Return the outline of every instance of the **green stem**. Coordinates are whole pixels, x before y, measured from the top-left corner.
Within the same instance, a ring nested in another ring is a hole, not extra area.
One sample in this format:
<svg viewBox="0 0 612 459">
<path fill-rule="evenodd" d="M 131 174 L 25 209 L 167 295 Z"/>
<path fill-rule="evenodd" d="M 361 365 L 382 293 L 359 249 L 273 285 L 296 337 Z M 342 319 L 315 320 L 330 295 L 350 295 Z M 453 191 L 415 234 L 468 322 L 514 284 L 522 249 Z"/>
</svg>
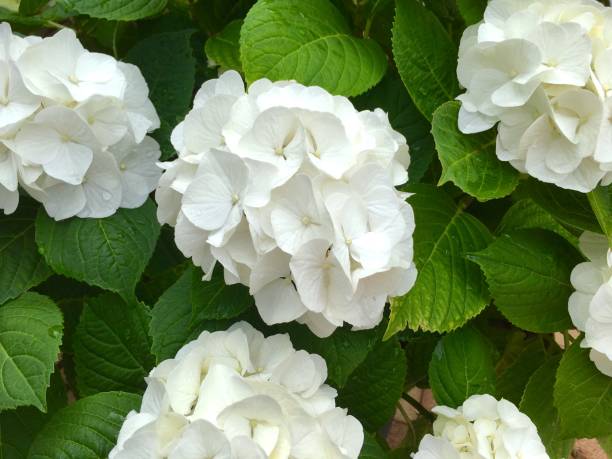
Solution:
<svg viewBox="0 0 612 459">
<path fill-rule="evenodd" d="M 403 397 L 408 403 L 412 406 L 423 416 L 432 422 L 435 420 L 435 416 L 428 410 L 418 401 L 411 396 L 406 392 L 404 392 Z"/>
</svg>

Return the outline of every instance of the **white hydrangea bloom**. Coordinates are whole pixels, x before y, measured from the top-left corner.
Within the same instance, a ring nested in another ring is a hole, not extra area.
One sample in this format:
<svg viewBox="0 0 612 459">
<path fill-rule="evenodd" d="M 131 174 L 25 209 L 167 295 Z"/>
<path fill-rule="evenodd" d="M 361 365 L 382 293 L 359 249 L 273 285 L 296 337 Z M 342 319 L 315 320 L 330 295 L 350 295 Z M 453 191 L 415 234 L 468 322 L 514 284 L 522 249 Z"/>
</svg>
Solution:
<svg viewBox="0 0 612 459">
<path fill-rule="evenodd" d="M 19 186 L 35 199 L 41 202 L 50 216 L 58 220 L 74 216 L 102 218 L 114 214 L 119 207 L 133 208 L 142 205 L 149 193 L 154 190 L 161 174 L 156 165 L 160 155 L 159 145 L 145 134 L 159 127 L 159 119 L 148 97 L 148 88 L 139 70 L 134 65 L 117 62 L 113 57 L 85 50 L 71 29 L 63 29 L 48 38 L 32 37 L 22 38 L 14 35 L 8 23 L 0 23 L 0 84 L 0 145 L 0 208 L 8 215 L 17 209 L 19 198 Z"/>
<path fill-rule="evenodd" d="M 188 459 L 204 458 L 247 459 L 269 458 L 282 459 L 311 459 L 318 458 L 357 459 L 365 437 L 361 424 L 344 409 L 335 406 L 336 391 L 324 383 L 327 377 L 326 363 L 320 356 L 294 349 L 287 334 L 266 337 L 247 323 L 239 322 L 225 331 L 205 332 L 179 350 L 175 358 L 163 361 L 151 371 L 140 411 L 129 413 L 120 431 L 116 445 L 108 459 L 149 458 Z"/>
<path fill-rule="evenodd" d="M 217 79 L 206 81 L 195 97 L 194 107 L 172 133 L 172 142 L 178 153 L 177 160 L 161 165 L 165 170 L 156 192 L 159 221 L 175 226 L 176 246 L 210 277 L 217 261 L 223 266 L 226 283 L 241 283 L 249 287 L 262 318 L 268 325 L 296 320 L 306 324 L 319 336 L 327 336 L 346 322 L 357 328 L 372 328 L 380 322 L 388 296 L 402 295 L 412 287 L 416 277 L 412 241 L 414 218 L 412 210 L 395 186 L 406 182 L 410 159 L 405 138 L 390 126 L 387 115 L 381 110 L 358 112 L 347 98 L 335 96 L 318 87 L 307 87 L 294 82 L 271 82 L 265 79 L 254 82 L 246 93 L 240 74 L 229 70 Z"/>
<path fill-rule="evenodd" d="M 426 435 L 421 442 L 418 452 L 412 456 L 416 459 L 550 459 L 532 421 L 512 403 L 504 399 L 498 401 L 490 395 L 473 395 L 465 401 L 461 407 L 455 409 L 444 406 L 436 406 L 433 410 L 438 416 L 433 426 L 434 436 Z"/>
<path fill-rule="evenodd" d="M 594 0 L 490 0 L 483 21 L 467 28 L 461 40 L 457 76 L 466 92 L 458 97 L 462 104 L 459 114 L 459 129 L 466 134 L 486 131 L 497 124 L 497 155 L 500 160 L 510 162 L 515 168 L 544 182 L 553 183 L 563 188 L 586 192 L 590 191 L 600 183 L 605 185 L 612 182 L 612 36 L 612 9 Z"/>
<path fill-rule="evenodd" d="M 580 248 L 589 261 L 578 264 L 571 273 L 571 283 L 576 290 L 569 298 L 569 312 L 575 326 L 584 333 L 584 338 L 580 345 L 585 348 L 590 348 L 590 358 L 601 372 L 612 378 L 612 251 L 605 236 L 585 231 L 580 238 Z"/>
</svg>

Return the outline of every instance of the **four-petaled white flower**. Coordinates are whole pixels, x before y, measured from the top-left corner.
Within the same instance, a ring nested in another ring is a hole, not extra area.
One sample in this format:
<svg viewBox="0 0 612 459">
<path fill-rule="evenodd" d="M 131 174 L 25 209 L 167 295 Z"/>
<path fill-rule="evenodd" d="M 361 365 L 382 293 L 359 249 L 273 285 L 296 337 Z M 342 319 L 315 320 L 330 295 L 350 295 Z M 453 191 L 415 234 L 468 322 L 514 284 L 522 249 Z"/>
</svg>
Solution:
<svg viewBox="0 0 612 459">
<path fill-rule="evenodd" d="M 571 273 L 571 283 L 576 290 L 569 298 L 569 312 L 575 326 L 584 333 L 584 338 L 581 343 L 582 348 L 590 348 L 590 358 L 601 372 L 612 378 L 612 251 L 605 236 L 585 231 L 580 238 L 580 248 L 589 261 L 578 264 Z"/>
<path fill-rule="evenodd" d="M 118 435 L 117 444 L 109 454 L 109 459 L 125 459 L 137 457 L 166 457 L 170 459 L 220 458 L 229 459 L 306 459 L 318 457 L 345 459 L 357 459 L 364 440 L 362 425 L 344 409 L 335 406 L 336 390 L 325 384 L 327 369 L 324 359 L 317 355 L 294 349 L 288 335 L 274 335 L 266 338 L 246 322 L 239 322 L 225 331 L 205 332 L 179 350 L 175 358 L 163 361 L 150 372 L 140 411 L 129 413 Z"/>
<path fill-rule="evenodd" d="M 612 36 L 601 31 L 612 26 L 612 9 L 590 0 L 551 1 L 547 0 L 520 1 L 510 0 L 490 0 L 483 21 L 467 28 L 461 40 L 457 76 L 466 92 L 458 97 L 462 104 L 459 114 L 459 129 L 465 133 L 482 132 L 498 124 L 497 155 L 500 160 L 509 162 L 517 169 L 545 182 L 581 192 L 591 191 L 600 183 L 605 185 L 612 182 L 612 119 L 609 108 L 612 101 Z"/>
<path fill-rule="evenodd" d="M 490 395 L 473 395 L 465 401 L 461 407 L 455 409 L 444 406 L 433 407 L 433 410 L 438 416 L 433 426 L 433 435 L 426 435 L 421 441 L 418 452 L 411 457 L 417 459 L 549 459 L 536 427 L 531 420 L 512 403 L 504 399 L 498 401 Z"/>
<path fill-rule="evenodd" d="M 416 277 L 412 246 L 414 216 L 405 196 L 394 188 L 406 182 L 410 159 L 405 137 L 391 128 L 387 115 L 381 110 L 358 112 L 347 98 L 332 95 L 318 87 L 308 87 L 292 82 L 272 82 L 265 79 L 254 82 L 246 93 L 240 75 L 229 70 L 217 79 L 207 81 L 197 93 L 192 110 L 174 130 L 171 139 L 178 153 L 176 161 L 161 164 L 165 170 L 156 193 L 159 221 L 175 226 L 175 237 L 178 248 L 205 272 L 204 279 L 209 279 L 217 261 L 223 266 L 226 283 L 241 283 L 249 287 L 261 316 L 268 325 L 296 320 L 304 323 L 319 336 L 327 336 L 346 322 L 356 328 L 372 328 L 381 321 L 385 303 L 390 295 L 404 295 L 412 286 Z"/>
<path fill-rule="evenodd" d="M 35 199 L 42 202 L 48 214 L 58 220 L 74 216 L 102 218 L 114 214 L 119 207 L 133 208 L 142 205 L 151 191 L 155 189 L 161 173 L 156 164 L 160 156 L 159 145 L 145 134 L 159 127 L 159 119 L 148 96 L 148 87 L 138 68 L 132 65 L 118 62 L 111 56 L 86 51 L 71 29 L 63 29 L 50 38 L 13 36 L 9 24 L 1 23 L 0 28 L 0 110 L 0 207 L 6 214 L 16 211 L 19 198 L 18 185 Z"/>
</svg>

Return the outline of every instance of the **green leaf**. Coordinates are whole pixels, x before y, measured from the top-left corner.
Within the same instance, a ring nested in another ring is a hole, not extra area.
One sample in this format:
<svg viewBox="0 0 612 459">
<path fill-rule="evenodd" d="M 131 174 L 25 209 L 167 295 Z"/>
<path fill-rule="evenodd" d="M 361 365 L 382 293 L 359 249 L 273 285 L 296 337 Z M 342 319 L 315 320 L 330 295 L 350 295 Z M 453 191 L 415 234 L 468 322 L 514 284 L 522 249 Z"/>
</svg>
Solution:
<svg viewBox="0 0 612 459">
<path fill-rule="evenodd" d="M 363 362 L 349 377 L 344 388 L 338 392 L 337 406 L 348 408 L 349 412 L 360 420 L 367 431 L 376 431 L 390 420 L 394 413 L 396 405 L 403 392 L 406 369 L 406 362 L 404 354 L 397 340 L 393 339 L 385 342 L 379 342 Z"/>
<path fill-rule="evenodd" d="M 51 377 L 51 385 L 46 395 L 47 399 L 47 413 L 43 413 L 34 407 L 21 407 L 14 410 L 3 411 L 0 416 L 0 456 L 4 459 L 26 459 L 31 445 L 36 435 L 42 428 L 48 419 L 58 410 L 67 405 L 67 398 L 62 377 L 59 372 L 54 372 Z"/>
<path fill-rule="evenodd" d="M 0 307 L 0 367 L 2 371 L 0 382 L 0 410 L 32 405 L 42 411 L 47 411 L 46 393 L 58 354 L 62 336 L 62 315 L 57 306 L 46 297 L 33 293 L 26 293 L 20 297 Z"/>
<path fill-rule="evenodd" d="M 407 372 L 406 385 L 407 389 L 415 386 L 422 387 L 428 387 L 427 382 L 429 365 L 435 348 L 441 337 L 437 334 L 422 332 L 413 332 L 409 330 L 401 334 L 400 339 L 404 346 L 408 367 Z"/>
<path fill-rule="evenodd" d="M 556 356 L 548 360 L 534 372 L 528 382 L 520 404 L 520 411 L 529 416 L 536 426 L 539 434 L 551 458 L 561 458 L 570 457 L 574 439 L 563 439 L 561 436 L 559 415 L 554 405 L 553 393 L 557 369 L 559 365 L 560 357 Z"/>
<path fill-rule="evenodd" d="M 74 12 L 67 10 L 62 4 L 55 4 L 45 9 L 41 13 L 34 16 L 26 16 L 18 14 L 4 7 L 0 7 L 0 20 L 9 22 L 13 25 L 17 24 L 29 27 L 49 27 L 49 21 L 62 21 L 74 15 Z"/>
<path fill-rule="evenodd" d="M 48 2 L 48 0 L 20 0 L 19 5 L 19 15 L 30 16 L 35 14 L 45 6 Z"/>
<path fill-rule="evenodd" d="M 554 389 L 554 397 L 555 405 L 559 412 L 563 438 L 590 438 L 609 435 L 612 430 L 612 379 L 600 372 L 589 358 L 589 349 L 580 348 L 580 343 L 578 339 L 563 355 L 556 376 L 556 381 Z"/>
<path fill-rule="evenodd" d="M 601 228 L 608 239 L 610 247 L 612 247 L 612 184 L 605 187 L 602 186 L 598 187 L 588 194 L 588 199 L 589 201 Z"/>
<path fill-rule="evenodd" d="M 400 79 L 388 75 L 376 86 L 371 90 L 355 99 L 354 104 L 360 110 L 366 109 L 373 110 L 377 108 L 381 108 L 388 113 L 389 120 L 394 129 L 406 137 L 410 150 L 409 183 L 414 184 L 419 182 L 429 167 L 433 159 L 435 150 L 433 138 L 430 132 L 431 125 L 418 110 L 410 98 L 403 84 Z"/>
<path fill-rule="evenodd" d="M 238 71 L 242 70 L 240 58 L 240 47 L 239 42 L 240 36 L 240 32 L 243 22 L 242 20 L 236 20 L 229 22 L 220 33 L 209 38 L 205 44 L 205 53 L 208 58 L 213 61 L 223 69 L 233 69 Z"/>
<path fill-rule="evenodd" d="M 546 333 L 565 330 L 572 325 L 568 312 L 568 299 L 573 290 L 570 281 L 570 273 L 582 258 L 577 251 L 558 235 L 544 230 L 532 229 L 516 231 L 510 234 L 504 234 L 482 251 L 469 255 L 469 259 L 478 264 L 483 270 L 496 305 L 505 317 L 515 325 L 526 330 L 539 333 Z"/>
<path fill-rule="evenodd" d="M 365 432 L 364 443 L 359 455 L 359 459 L 388 459 L 389 455 L 378 442 L 375 437 L 375 436 L 369 433 Z"/>
<path fill-rule="evenodd" d="M 34 225 L 37 207 L 31 200 L 22 200 L 16 212 L 7 216 L 0 216 L 0 304 L 18 296 L 32 287 L 36 286 L 50 276 L 52 272 L 38 252 L 34 237 Z"/>
<path fill-rule="evenodd" d="M 125 303 L 118 295 L 107 293 L 98 297 L 87 300 L 74 336 L 73 351 L 74 349 L 78 391 L 82 397 L 100 392 L 119 390 L 131 392 L 142 392 L 145 387 L 144 379 L 154 365 L 154 359 L 150 352 L 150 341 L 147 333 L 151 314 L 143 303 Z"/>
<path fill-rule="evenodd" d="M 487 0 L 457 0 L 457 5 L 459 9 L 461 15 L 465 21 L 467 25 L 475 24 L 482 20 L 484 15 L 484 12 L 487 6 Z"/>
<path fill-rule="evenodd" d="M 309 352 L 321 355 L 326 360 L 328 371 L 328 382 L 338 388 L 344 387 L 350 374 L 365 360 L 368 354 L 372 349 L 380 336 L 379 330 L 375 329 L 360 331 L 353 331 L 347 328 L 338 328 L 330 337 L 322 339 L 317 337 L 304 326 L 296 324 L 292 324 L 283 327 L 283 331 L 289 331 L 293 345 L 297 349 L 303 349 Z"/>
<path fill-rule="evenodd" d="M 391 315 L 385 338 L 404 329 L 407 325 L 414 330 L 436 331 L 440 332 L 449 331 L 459 327 L 478 314 L 489 303 L 489 296 L 483 276 L 476 266 L 469 262 L 465 257 L 467 253 L 483 249 L 491 241 L 491 235 L 485 226 L 475 218 L 464 211 L 463 206 L 457 206 L 447 194 L 430 186 L 419 186 L 408 189 L 416 193 L 408 201 L 414 208 L 416 227 L 414 235 L 414 260 L 419 273 L 414 287 L 404 296 L 391 299 Z"/>
<path fill-rule="evenodd" d="M 598 222 L 594 216 L 586 194 L 570 190 L 563 189 L 551 184 L 546 184 L 534 179 L 529 179 L 518 189 L 524 194 L 531 198 L 537 204 L 549 213 L 562 224 L 576 229 L 581 231 L 588 230 L 594 232 L 601 232 Z"/>
<path fill-rule="evenodd" d="M 504 197 L 512 193 L 518 184 L 519 172 L 508 163 L 500 161 L 495 154 L 496 132 L 492 130 L 482 133 L 470 135 L 463 134 L 458 128 L 458 117 L 460 102 L 446 102 L 436 110 L 433 116 L 432 131 L 443 170 L 438 185 L 451 181 L 465 192 L 481 201 L 485 201 Z"/>
<path fill-rule="evenodd" d="M 353 36 L 349 26 L 343 16 L 329 0 L 259 0 L 247 14 L 240 35 L 240 51 L 242 64 L 247 80 L 251 82 L 264 77 L 274 80 L 294 79 L 306 85 L 318 85 L 337 95 L 353 96 L 364 92 L 380 81 L 387 68 L 387 58 L 378 44 L 370 39 L 363 39 Z"/>
<path fill-rule="evenodd" d="M 37 436 L 29 452 L 28 459 L 47 459 L 51 458 L 72 459 L 104 459 L 116 443 L 117 435 L 125 417 L 129 411 L 138 409 L 141 399 L 139 395 L 121 392 L 105 392 L 81 399 L 74 404 L 60 410 L 53 416 Z"/>
<path fill-rule="evenodd" d="M 393 28 L 393 54 L 400 75 L 413 101 L 426 118 L 431 120 L 434 112 L 442 103 L 453 99 L 458 94 L 459 90 L 456 74 L 457 54 L 457 48 L 439 21 L 432 12 L 428 11 L 418 0 L 397 1 L 395 22 Z"/>
<path fill-rule="evenodd" d="M 504 398 L 512 402 L 518 406 L 520 402 L 527 383 L 534 372 L 545 362 L 547 355 L 541 340 L 535 339 L 527 343 L 521 341 L 522 347 L 521 351 L 511 364 L 506 367 L 502 373 L 498 376 L 496 385 L 498 398 Z"/>
<path fill-rule="evenodd" d="M 515 203 L 507 212 L 502 219 L 496 231 L 499 234 L 508 233 L 516 230 L 540 228 L 556 233 L 571 243 L 574 247 L 578 248 L 578 238 L 568 231 L 549 213 L 529 198 L 525 198 Z"/>
<path fill-rule="evenodd" d="M 160 33 L 146 38 L 138 43 L 127 53 L 126 60 L 138 66 L 147 82 L 150 90 L 150 98 L 154 105 L 160 118 L 161 126 L 153 135 L 159 143 L 162 150 L 162 159 L 167 159 L 175 153 L 170 141 L 170 135 L 175 126 L 184 118 L 191 106 L 195 82 L 196 61 L 193 56 L 190 40 L 194 30 L 181 30 L 183 31 Z"/>
<path fill-rule="evenodd" d="M 598 439 L 598 442 L 603 450 L 604 450 L 608 456 L 612 456 L 612 435 L 609 436 L 605 437 L 603 437 Z"/>
<path fill-rule="evenodd" d="M 108 0 L 104 1 L 96 0 L 59 0 L 70 9 L 73 9 L 82 14 L 97 18 L 112 20 L 133 21 L 155 15 L 161 12 L 166 6 L 168 0 Z"/>
<path fill-rule="evenodd" d="M 475 328 L 468 326 L 444 336 L 435 348 L 429 368 L 429 381 L 437 404 L 455 407 L 460 406 L 469 397 L 474 394 L 495 393 L 495 371 L 489 343 Z"/>
<path fill-rule="evenodd" d="M 58 273 L 98 287 L 118 293 L 127 301 L 135 298 L 134 289 L 153 252 L 161 228 L 157 221 L 155 205 L 149 200 L 139 209 L 120 209 L 113 216 L 103 219 L 86 219 L 74 218 L 58 222 L 49 217 L 43 210 L 39 211 L 36 221 L 36 241 L 41 252 L 50 266 Z"/>
<path fill-rule="evenodd" d="M 216 270 L 211 280 L 207 282 L 201 281 L 202 273 L 198 268 L 189 267 L 176 282 L 162 295 L 152 311 L 152 316 L 149 333 L 152 338 L 152 351 L 158 361 L 173 357 L 181 346 L 195 338 L 204 330 L 212 331 L 228 328 L 231 322 L 227 320 L 238 316 L 254 303 L 248 292 L 248 288 L 238 284 L 232 285 L 226 285 L 223 279 L 223 274 L 221 270 Z"/>
</svg>

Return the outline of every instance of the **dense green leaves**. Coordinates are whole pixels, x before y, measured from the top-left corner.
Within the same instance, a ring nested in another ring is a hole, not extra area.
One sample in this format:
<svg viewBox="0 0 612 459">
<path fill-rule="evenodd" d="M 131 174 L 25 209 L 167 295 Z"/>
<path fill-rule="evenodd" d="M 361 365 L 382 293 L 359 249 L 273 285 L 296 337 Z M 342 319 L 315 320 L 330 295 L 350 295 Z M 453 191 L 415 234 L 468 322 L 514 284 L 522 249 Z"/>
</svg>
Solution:
<svg viewBox="0 0 612 459">
<path fill-rule="evenodd" d="M 352 96 L 362 93 L 380 81 L 386 71 L 387 63 L 386 56 L 378 44 L 370 39 L 362 39 L 354 37 L 345 19 L 329 0 L 259 0 L 246 16 L 240 38 L 240 48 L 242 64 L 247 80 L 251 82 L 263 77 L 273 80 L 294 79 L 304 84 L 321 86 L 334 94 Z"/>
<path fill-rule="evenodd" d="M 170 141 L 170 135 L 175 126 L 183 119 L 191 106 L 195 82 L 195 62 L 190 41 L 194 30 L 183 30 L 181 31 L 161 33 L 149 37 L 136 44 L 126 56 L 126 60 L 138 66 L 146 80 L 150 91 L 150 98 L 154 105 L 160 118 L 161 126 L 153 135 L 158 141 L 162 150 L 162 158 L 167 159 L 175 153 Z"/>
<path fill-rule="evenodd" d="M 446 193 L 428 186 L 419 186 L 409 190 L 416 194 L 408 199 L 414 210 L 416 225 L 414 236 L 415 263 L 418 270 L 416 285 L 404 296 L 391 299 L 391 315 L 386 336 L 390 336 L 408 326 L 415 330 L 419 328 L 430 331 L 449 331 L 461 326 L 481 311 L 489 301 L 489 295 L 481 271 L 465 258 L 466 254 L 484 248 L 491 240 L 490 233 L 482 223 L 464 211 L 463 206 L 455 204 Z"/>
<path fill-rule="evenodd" d="M 435 399 L 438 404 L 454 407 L 460 406 L 470 396 L 476 394 L 487 394 L 495 393 L 495 372 L 489 342 L 473 327 L 468 326 L 444 336 L 435 348 L 429 368 L 429 380 Z"/>
<path fill-rule="evenodd" d="M 141 303 L 125 303 L 119 296 L 112 294 L 106 294 L 88 300 L 83 311 L 75 334 L 73 347 L 75 358 L 78 391 L 82 397 L 103 391 L 120 390 L 134 392 L 141 392 L 145 385 L 144 378 L 155 363 L 150 351 L 150 341 L 148 335 L 148 328 L 150 317 L 148 308 Z"/>
<path fill-rule="evenodd" d="M 495 154 L 496 133 L 492 131 L 471 135 L 465 135 L 458 130 L 458 122 L 459 102 L 447 102 L 435 111 L 432 122 L 432 130 L 443 171 L 438 185 L 451 181 L 465 192 L 481 201 L 500 198 L 509 195 L 518 185 L 519 172 L 508 163 L 498 160 Z"/>
<path fill-rule="evenodd" d="M 514 324 L 526 330 L 543 333 L 565 330 L 572 324 L 567 310 L 568 298 L 573 290 L 570 281 L 570 273 L 574 266 L 580 262 L 580 254 L 560 237 L 548 231 L 532 229 L 519 231 L 503 235 L 497 239 L 484 250 L 471 254 L 469 258 L 480 265 L 484 272 L 496 305 L 505 316 Z"/>
<path fill-rule="evenodd" d="M 555 405 L 559 412 L 562 430 L 562 435 L 566 438 L 574 438 L 593 437 L 609 435 L 612 430 L 612 379 L 601 373 L 589 359 L 589 349 L 580 348 L 580 342 L 576 341 L 564 354 L 557 372 L 554 394 Z"/>
<path fill-rule="evenodd" d="M 44 413 L 33 407 L 22 407 L 12 410 L 4 410 L 0 415 L 0 457 L 3 459 L 26 459 L 28 454 L 29 449 L 34 439 L 37 434 L 52 415 L 58 410 L 67 405 L 67 398 L 62 377 L 59 372 L 54 372 L 51 376 L 51 385 L 46 394 L 47 400 L 47 412 Z"/>
<path fill-rule="evenodd" d="M 46 411 L 46 390 L 50 383 L 50 377 L 54 370 L 54 364 L 58 355 L 62 336 L 62 314 L 54 303 L 46 297 L 33 293 L 27 293 L 0 307 L 0 366 L 2 373 L 0 380 L 0 410 L 8 409 L 26 405 L 31 405 L 42 411 Z"/>
<path fill-rule="evenodd" d="M 180 347 L 188 341 L 195 338 L 204 330 L 226 329 L 230 323 L 223 319 L 230 319 L 237 316 L 253 304 L 253 299 L 249 296 L 247 288 L 241 285 L 225 285 L 222 270 L 217 270 L 209 282 L 201 281 L 202 273 L 198 268 L 190 267 L 182 275 L 161 297 L 153 309 L 150 327 L 150 334 L 152 338 L 152 351 L 159 361 L 173 356 Z"/>
<path fill-rule="evenodd" d="M 520 406 L 521 411 L 531 418 L 538 429 L 539 434 L 551 458 L 558 458 L 570 457 L 571 448 L 573 443 L 573 439 L 563 439 L 561 435 L 559 415 L 554 405 L 553 394 L 556 372 L 559 365 L 559 357 L 552 357 L 533 373 L 525 389 Z"/>
<path fill-rule="evenodd" d="M 137 409 L 140 403 L 140 395 L 118 392 L 105 392 L 81 399 L 74 404 L 60 410 L 54 415 L 37 436 L 30 450 L 28 459 L 47 459 L 51 458 L 74 459 L 105 459 L 116 442 L 117 435 L 125 417 L 130 410 Z"/>
<path fill-rule="evenodd" d="M 385 342 L 379 342 L 359 367 L 349 377 L 344 388 L 339 393 L 336 405 L 348 408 L 350 413 L 358 418 L 368 431 L 375 431 L 384 425 L 392 416 L 395 411 L 396 404 L 400 398 L 404 387 L 404 381 L 406 370 L 406 363 L 404 355 L 396 338 Z"/>
<path fill-rule="evenodd" d="M 134 289 L 153 252 L 160 229 L 156 216 L 155 205 L 149 200 L 139 209 L 120 209 L 113 216 L 103 219 L 84 219 L 76 218 L 58 222 L 49 217 L 43 210 L 39 211 L 36 223 L 36 241 L 48 264 L 58 273 L 118 293 L 126 300 L 134 300 Z"/>
<path fill-rule="evenodd" d="M 242 20 L 236 20 L 231 22 L 218 34 L 208 39 L 205 45 L 205 52 L 207 57 L 223 69 L 232 69 L 240 71 L 241 67 L 239 42 L 240 32 L 243 22 Z"/>
<path fill-rule="evenodd" d="M 96 0 L 59 0 L 68 7 L 88 16 L 110 20 L 120 20 L 127 21 L 140 19 L 154 15 L 162 11 L 167 4 L 167 0 L 108 0 L 104 1 Z"/>
<path fill-rule="evenodd" d="M 38 252 L 34 238 L 34 225 L 37 207 L 32 201 L 23 199 L 15 213 L 7 216 L 0 216 L 0 305 L 10 299 L 18 296 L 25 291 L 46 279 L 52 273 Z"/>
<path fill-rule="evenodd" d="M 426 9 L 418 0 L 403 0 L 396 3 L 396 17 L 393 29 L 393 53 L 397 67 L 403 81 L 416 105 L 426 118 L 431 120 L 434 112 L 441 104 L 454 98 L 458 92 L 458 83 L 455 75 L 456 71 L 457 53 L 456 45 L 452 41 L 434 14 Z"/>
<path fill-rule="evenodd" d="M 388 459 L 389 455 L 385 451 L 380 445 L 372 434 L 366 433 L 363 446 L 358 459 Z"/>
</svg>

